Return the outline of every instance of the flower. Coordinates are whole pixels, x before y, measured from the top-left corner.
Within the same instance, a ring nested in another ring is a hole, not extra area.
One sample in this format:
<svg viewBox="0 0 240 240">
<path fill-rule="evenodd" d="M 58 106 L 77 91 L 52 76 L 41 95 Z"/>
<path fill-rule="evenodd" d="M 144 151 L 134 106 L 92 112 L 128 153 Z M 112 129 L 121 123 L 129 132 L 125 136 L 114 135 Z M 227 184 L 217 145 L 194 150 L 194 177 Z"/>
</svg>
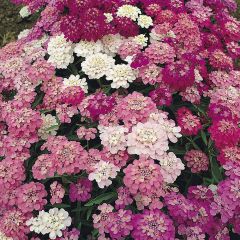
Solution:
<svg viewBox="0 0 240 240">
<path fill-rule="evenodd" d="M 132 68 L 128 65 L 124 64 L 117 64 L 119 65 L 114 65 L 106 74 L 106 79 L 110 81 L 114 81 L 111 83 L 111 87 L 114 88 L 121 88 L 119 87 L 127 88 L 129 87 L 129 83 L 133 82 L 136 78 L 136 74 Z"/>
<path fill-rule="evenodd" d="M 173 63 L 171 63 L 167 64 L 165 68 L 163 68 L 162 72 L 163 78 L 162 76 L 163 81 L 173 89 L 177 91 L 183 91 L 188 87 L 192 86 L 194 82 L 195 78 L 194 69 L 193 65 L 186 61 L 180 61 L 180 60 Z"/>
<path fill-rule="evenodd" d="M 127 210 L 121 209 L 116 212 L 112 212 L 108 215 L 111 220 L 107 226 L 107 231 L 112 239 L 120 239 L 128 236 L 133 228 L 132 223 L 132 214 L 131 210 Z"/>
<path fill-rule="evenodd" d="M 103 46 L 101 42 L 99 40 L 95 42 L 91 41 L 81 41 L 75 44 L 74 51 L 78 57 L 85 57 L 85 58 L 91 55 L 93 55 L 99 53 L 103 50 Z"/>
<path fill-rule="evenodd" d="M 238 141 L 239 143 L 240 137 L 240 129 L 238 125 L 235 121 L 232 120 L 227 118 L 228 119 L 222 119 L 213 122 L 212 126 L 210 126 L 209 131 L 210 134 L 212 139 L 214 140 L 217 147 L 221 148 L 224 146 L 233 146 L 237 144 Z"/>
<path fill-rule="evenodd" d="M 80 139 L 83 139 L 81 138 L 88 140 L 88 141 L 92 139 L 95 139 L 97 131 L 97 129 L 93 128 L 89 128 L 87 129 L 83 126 L 81 127 L 77 130 L 77 134 Z"/>
<path fill-rule="evenodd" d="M 129 18 L 134 21 L 137 20 L 139 14 L 140 16 L 141 12 L 139 8 L 135 6 L 131 5 L 124 5 L 120 7 L 119 7 L 116 14 L 117 14 L 118 17 L 125 17 Z"/>
<path fill-rule="evenodd" d="M 111 163 L 100 160 L 99 162 L 95 164 L 94 168 L 95 170 L 91 173 L 90 173 L 88 177 L 90 181 L 96 180 L 97 183 L 100 188 L 103 188 L 112 184 L 112 181 L 108 178 L 114 178 L 117 176 L 117 172 L 121 169 Z"/>
<path fill-rule="evenodd" d="M 97 209 L 100 211 L 100 214 L 93 214 L 93 224 L 94 228 L 98 229 L 98 230 L 100 234 L 104 234 L 105 230 L 112 219 L 109 218 L 111 211 L 112 213 L 114 208 L 109 204 L 104 203 L 100 205 L 99 205 Z"/>
<path fill-rule="evenodd" d="M 127 144 L 128 148 L 127 150 L 129 154 L 137 154 L 139 155 L 144 154 L 149 156 L 154 159 L 160 159 L 163 154 L 169 149 L 168 144 L 168 138 L 166 133 L 160 124 L 156 123 L 149 122 L 143 123 L 139 122 L 137 125 L 133 126 L 132 131 L 132 132 L 127 135 Z"/>
<path fill-rule="evenodd" d="M 138 44 L 142 47 L 146 47 L 147 46 L 148 38 L 148 37 L 143 34 L 140 34 L 138 35 L 134 37 L 133 36 L 133 41 Z"/>
<path fill-rule="evenodd" d="M 51 204 L 60 203 L 62 203 L 62 199 L 63 199 L 65 194 L 65 190 L 61 184 L 60 184 L 56 181 L 54 181 L 50 186 L 50 190 L 51 198 L 50 200 Z"/>
<path fill-rule="evenodd" d="M 28 213 L 24 213 L 19 210 L 20 209 L 13 208 L 5 211 L 1 217 L 0 222 L 0 232 L 1 232 L 11 239 L 15 239 L 28 240 L 27 235 L 30 231 L 28 227 L 26 225 L 26 221 L 32 216 Z"/>
<path fill-rule="evenodd" d="M 91 198 L 92 184 L 93 183 L 86 178 L 79 178 L 76 184 L 72 183 L 70 184 L 69 193 L 69 197 L 71 201 L 71 202 L 80 201 L 85 202 Z"/>
<path fill-rule="evenodd" d="M 0 232 L 0 239 L 3 240 L 13 240 L 13 238 L 9 237 L 7 237 L 4 233 Z"/>
<path fill-rule="evenodd" d="M 66 40 L 63 34 L 60 35 L 51 37 L 49 42 L 48 45 L 47 51 L 50 56 L 48 60 L 49 64 L 50 63 L 57 68 L 59 68 L 66 69 L 68 65 L 74 61 L 73 52 L 73 46 L 72 42 Z"/>
<path fill-rule="evenodd" d="M 138 24 L 140 27 L 148 29 L 149 27 L 153 25 L 153 21 L 152 18 L 146 15 L 140 15 L 138 18 Z"/>
<path fill-rule="evenodd" d="M 152 63 L 159 64 L 171 63 L 174 62 L 175 53 L 174 48 L 169 45 L 168 43 L 158 42 L 153 42 L 145 49 L 145 53 L 148 57 Z"/>
<path fill-rule="evenodd" d="M 163 181 L 160 167 L 157 163 L 156 165 L 153 160 L 148 158 L 145 156 L 141 156 L 139 160 L 133 160 L 135 161 L 131 164 L 130 164 L 123 170 L 125 174 L 123 181 L 126 186 L 132 194 L 136 195 L 138 192 L 143 194 L 146 195 L 157 192 L 160 188 L 162 188 Z"/>
<path fill-rule="evenodd" d="M 138 122 L 145 122 L 148 118 L 150 114 L 156 110 L 156 106 L 155 105 L 149 97 L 146 97 L 142 95 L 143 94 L 136 92 L 131 93 L 133 94 L 128 94 L 127 96 L 120 100 L 116 107 L 116 113 L 119 119 L 123 120 L 123 121 L 126 126 L 129 125 L 135 124 Z"/>
<path fill-rule="evenodd" d="M 184 165 L 181 160 L 182 159 L 177 158 L 175 154 L 173 152 L 169 152 L 160 159 L 159 158 L 159 162 L 161 166 L 161 171 L 164 181 L 168 183 L 173 183 L 181 173 L 181 171 L 185 169 Z"/>
<path fill-rule="evenodd" d="M 133 218 L 133 226 L 132 237 L 137 240 L 146 239 L 151 239 L 155 240 L 159 239 L 166 240 L 174 240 L 175 238 L 175 229 L 172 220 L 158 209 L 153 209 L 155 210 L 144 210 L 142 214 L 136 214 Z"/>
<path fill-rule="evenodd" d="M 62 231 L 64 230 L 71 225 L 72 220 L 68 213 L 63 209 L 51 208 L 48 213 L 42 210 L 36 218 L 32 218 L 27 221 L 26 224 L 30 227 L 31 231 L 45 235 L 45 234 L 49 234 L 49 238 L 51 239 L 55 239 L 62 236 Z"/>
<path fill-rule="evenodd" d="M 180 127 L 181 127 L 181 133 L 185 135 L 197 135 L 199 131 L 200 129 L 201 131 L 202 127 L 200 120 L 197 116 L 193 115 L 189 109 L 185 107 L 182 107 L 177 110 L 177 122 Z"/>
<path fill-rule="evenodd" d="M 39 183 L 30 182 L 30 183 L 22 185 L 18 190 L 17 193 L 16 198 L 17 196 L 17 203 L 18 207 L 23 213 L 30 212 L 34 210 L 38 210 L 38 211 L 42 210 L 45 205 L 46 205 L 47 201 L 48 200 L 44 199 L 47 195 L 47 193 L 43 184 Z"/>
<path fill-rule="evenodd" d="M 30 13 L 28 6 L 25 6 L 21 8 L 19 13 L 22 18 L 25 18 L 31 15 L 31 11 Z"/>
<path fill-rule="evenodd" d="M 106 147 L 112 154 L 116 154 L 119 151 L 123 151 L 125 150 L 127 145 L 126 138 L 126 134 L 128 131 L 128 129 L 124 127 L 120 126 L 110 126 L 108 127 L 104 127 L 104 128 L 100 130 L 100 137 L 102 145 Z"/>
<path fill-rule="evenodd" d="M 162 76 L 161 71 L 162 73 L 162 68 L 161 68 L 156 65 L 157 64 L 151 63 L 146 66 L 141 67 L 139 70 L 138 76 L 141 78 L 144 84 L 152 84 L 152 85 L 162 81 Z"/>
<path fill-rule="evenodd" d="M 59 125 L 55 116 L 53 116 L 50 114 L 41 114 L 42 120 L 42 124 L 40 128 L 38 130 L 38 135 L 44 140 L 46 140 L 47 139 L 49 135 L 56 135 L 59 127 Z"/>
<path fill-rule="evenodd" d="M 185 153 L 184 159 L 187 163 L 187 166 L 190 168 L 193 173 L 197 173 L 202 171 L 206 171 L 208 170 L 209 160 L 206 154 L 203 152 L 199 150 L 191 150 Z"/>
<path fill-rule="evenodd" d="M 96 53 L 98 54 L 91 55 L 85 58 L 87 59 L 81 63 L 82 69 L 82 71 L 91 79 L 98 79 L 102 77 L 108 73 L 114 66 L 114 64 L 115 60 L 112 57 L 102 53 Z"/>
<path fill-rule="evenodd" d="M 114 96 L 108 96 L 103 93 L 103 92 L 100 91 L 91 96 L 91 97 L 88 101 L 87 109 L 89 112 L 90 117 L 94 120 L 95 120 L 99 119 L 101 115 L 104 115 L 109 113 L 114 107 L 116 102 Z"/>
<path fill-rule="evenodd" d="M 72 87 L 76 86 L 81 87 L 84 92 L 87 93 L 88 91 L 88 85 L 86 79 L 87 78 L 82 78 L 81 80 L 79 75 L 73 75 L 71 74 L 69 78 L 64 78 L 63 85 L 64 83 L 64 87 Z"/>
<path fill-rule="evenodd" d="M 115 202 L 115 208 L 117 209 L 121 208 L 124 209 L 125 207 L 126 206 L 132 204 L 133 200 L 131 197 L 131 194 L 128 188 L 124 187 L 121 187 L 117 189 L 118 197 L 118 198 Z"/>
</svg>

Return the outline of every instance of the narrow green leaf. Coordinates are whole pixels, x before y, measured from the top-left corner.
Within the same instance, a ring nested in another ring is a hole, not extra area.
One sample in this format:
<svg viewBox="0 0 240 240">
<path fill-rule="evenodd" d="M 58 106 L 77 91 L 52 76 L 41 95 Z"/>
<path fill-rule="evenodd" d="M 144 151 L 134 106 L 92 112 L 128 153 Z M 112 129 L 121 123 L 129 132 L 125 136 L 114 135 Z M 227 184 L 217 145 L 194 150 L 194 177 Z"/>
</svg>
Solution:
<svg viewBox="0 0 240 240">
<path fill-rule="evenodd" d="M 208 143 L 206 135 L 204 131 L 202 129 L 201 132 L 201 136 L 203 141 L 206 146 L 208 145 Z"/>
<path fill-rule="evenodd" d="M 211 156 L 210 155 L 211 171 L 213 178 L 214 179 L 216 183 L 218 183 L 222 180 L 222 176 L 221 169 L 217 163 L 216 158 L 214 158 Z"/>
<path fill-rule="evenodd" d="M 86 218 L 88 221 L 92 213 L 93 208 L 91 208 L 93 207 L 89 208 L 86 215 Z"/>
<path fill-rule="evenodd" d="M 108 193 L 104 193 L 91 200 L 83 206 L 91 206 L 100 204 L 104 201 L 110 200 L 111 199 L 117 197 L 117 196 L 116 192 L 112 192 Z"/>
</svg>

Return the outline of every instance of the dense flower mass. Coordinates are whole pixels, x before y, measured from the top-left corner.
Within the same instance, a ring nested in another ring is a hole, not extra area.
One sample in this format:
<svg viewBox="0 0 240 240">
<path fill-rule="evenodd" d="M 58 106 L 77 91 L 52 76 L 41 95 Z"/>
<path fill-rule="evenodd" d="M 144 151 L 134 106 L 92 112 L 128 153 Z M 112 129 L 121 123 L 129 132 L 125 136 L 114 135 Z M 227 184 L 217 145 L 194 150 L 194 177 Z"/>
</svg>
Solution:
<svg viewBox="0 0 240 240">
<path fill-rule="evenodd" d="M 235 0 L 17 0 L 11 2 L 21 5 L 20 15 L 24 21 L 33 15 L 37 22 L 33 27 L 20 33 L 17 41 L 8 44 L 0 50 L 0 240 L 36 240 L 45 239 L 68 240 L 121 240 L 125 239 L 144 240 L 223 240 L 240 239 L 240 93 L 239 56 L 240 22 L 231 14 L 237 10 Z"/>
</svg>

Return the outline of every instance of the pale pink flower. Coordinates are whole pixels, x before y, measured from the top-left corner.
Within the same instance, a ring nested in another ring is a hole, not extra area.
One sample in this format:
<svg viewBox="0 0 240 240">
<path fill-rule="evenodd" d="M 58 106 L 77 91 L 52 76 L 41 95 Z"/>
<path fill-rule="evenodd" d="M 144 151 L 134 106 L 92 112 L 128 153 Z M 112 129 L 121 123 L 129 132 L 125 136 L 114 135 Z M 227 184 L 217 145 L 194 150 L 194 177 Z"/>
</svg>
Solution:
<svg viewBox="0 0 240 240">
<path fill-rule="evenodd" d="M 126 138 L 126 134 L 128 131 L 128 129 L 122 126 L 118 126 L 113 126 L 105 127 L 101 128 L 100 133 L 100 137 L 102 145 L 108 149 L 112 154 L 116 154 L 119 151 L 123 151 L 125 150 L 127 145 Z"/>
<path fill-rule="evenodd" d="M 99 162 L 94 166 L 95 170 L 91 173 L 90 173 L 88 177 L 90 181 L 96 180 L 97 183 L 100 188 L 103 188 L 112 184 L 112 181 L 109 179 L 112 178 L 112 179 L 116 178 L 118 170 L 119 172 L 120 170 L 120 168 L 111 163 L 100 160 L 102 161 Z"/>
<path fill-rule="evenodd" d="M 181 171 L 185 169 L 184 165 L 181 160 L 182 159 L 177 158 L 175 154 L 173 152 L 169 152 L 164 155 L 163 156 L 159 161 L 161 166 L 161 171 L 164 181 L 168 183 L 173 183 L 181 173 Z"/>
<path fill-rule="evenodd" d="M 154 159 L 160 159 L 163 154 L 169 149 L 168 144 L 168 137 L 165 130 L 163 129 L 161 124 L 150 122 L 143 123 L 139 122 L 137 125 L 133 126 L 132 131 L 132 132 L 128 134 L 127 138 L 128 152 L 130 154 L 135 154 L 139 155 L 144 154 L 149 156 Z"/>
</svg>

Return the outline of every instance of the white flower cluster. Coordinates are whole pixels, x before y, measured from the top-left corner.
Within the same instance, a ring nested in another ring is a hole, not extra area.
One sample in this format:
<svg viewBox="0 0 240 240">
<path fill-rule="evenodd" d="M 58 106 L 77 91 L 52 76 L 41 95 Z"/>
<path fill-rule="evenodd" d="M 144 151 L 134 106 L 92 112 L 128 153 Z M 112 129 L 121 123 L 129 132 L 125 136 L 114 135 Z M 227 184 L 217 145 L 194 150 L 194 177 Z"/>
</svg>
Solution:
<svg viewBox="0 0 240 240">
<path fill-rule="evenodd" d="M 64 78 L 64 79 L 63 83 L 64 87 L 68 87 L 77 86 L 81 87 L 84 92 L 87 93 L 88 93 L 88 85 L 86 79 L 86 78 L 81 79 L 79 75 L 70 75 L 70 77 L 68 78 Z"/>
<path fill-rule="evenodd" d="M 149 27 L 153 25 L 153 21 L 151 17 L 146 15 L 141 15 L 141 11 L 138 7 L 130 5 L 126 4 L 128 5 L 124 5 L 118 8 L 117 13 L 116 13 L 118 17 L 124 17 L 129 18 L 134 21 L 138 21 L 137 22 L 140 27 L 148 29 Z"/>
<path fill-rule="evenodd" d="M 81 63 L 82 71 L 91 79 L 98 79 L 102 77 L 108 73 L 112 68 L 114 65 L 115 61 L 112 57 L 102 53 L 96 53 L 98 54 L 91 55 L 87 57 L 86 57 L 85 61 Z"/>
<path fill-rule="evenodd" d="M 50 114 L 44 115 L 46 114 L 41 114 L 42 122 L 42 124 L 38 131 L 38 135 L 44 140 L 46 140 L 47 139 L 49 135 L 56 135 L 57 131 L 59 127 L 56 117 Z"/>
<path fill-rule="evenodd" d="M 133 41 L 142 47 L 142 48 L 147 46 L 148 38 L 149 37 L 147 37 L 143 34 L 139 34 L 141 35 L 138 35 L 134 37 L 133 36 Z"/>
<path fill-rule="evenodd" d="M 90 42 L 86 41 L 81 41 L 75 45 L 74 50 L 74 54 L 75 52 L 78 57 L 87 57 L 87 56 L 95 54 L 101 52 L 103 50 L 103 46 L 101 42 L 99 40 L 95 42 L 91 41 Z"/>
<path fill-rule="evenodd" d="M 153 25 L 153 21 L 152 18 L 146 15 L 140 15 L 138 19 L 138 24 L 140 27 L 148 29 L 149 27 Z"/>
<path fill-rule="evenodd" d="M 124 5 L 118 8 L 117 15 L 119 17 L 125 17 L 129 18 L 134 21 L 136 21 L 138 17 L 141 13 L 141 11 L 138 7 L 131 5 L 127 5 L 129 4 L 125 5 Z"/>
<path fill-rule="evenodd" d="M 112 183 L 113 182 L 109 179 L 112 178 L 112 179 L 116 178 L 117 174 L 120 170 L 120 168 L 111 163 L 101 160 L 94 166 L 95 170 L 91 173 L 90 173 L 88 177 L 90 181 L 96 180 L 97 183 L 100 188 L 104 188 L 106 186 L 110 186 Z"/>
<path fill-rule="evenodd" d="M 48 60 L 49 64 L 50 63 L 57 68 L 64 69 L 66 69 L 70 63 L 72 63 L 74 60 L 73 53 L 74 45 L 71 41 L 67 41 L 67 40 L 62 33 L 61 35 L 51 37 L 49 42 L 48 45 L 47 51 L 50 56 Z"/>
<path fill-rule="evenodd" d="M 58 237 L 62 237 L 62 230 L 64 230 L 71 225 L 72 220 L 69 216 L 68 212 L 63 209 L 54 208 L 49 210 L 49 212 L 41 211 L 40 211 L 38 217 L 29 219 L 26 223 L 27 226 L 30 226 L 30 231 L 34 232 L 38 234 L 44 234 L 42 235 L 49 234 L 49 239 L 55 239 Z"/>
<path fill-rule="evenodd" d="M 24 30 L 19 33 L 17 38 L 20 39 L 27 37 L 30 32 L 30 29 L 26 29 Z"/>
<path fill-rule="evenodd" d="M 28 6 L 23 6 L 25 7 L 22 7 L 19 13 L 22 18 L 25 18 L 31 15 L 31 11 L 30 13 Z"/>
<path fill-rule="evenodd" d="M 114 65 L 113 68 L 108 71 L 106 75 L 106 79 L 112 81 L 111 86 L 113 88 L 119 89 L 120 87 L 127 88 L 129 87 L 129 83 L 133 82 L 136 78 L 136 72 L 128 65 L 124 64 L 120 64 L 118 65 Z"/>
</svg>

